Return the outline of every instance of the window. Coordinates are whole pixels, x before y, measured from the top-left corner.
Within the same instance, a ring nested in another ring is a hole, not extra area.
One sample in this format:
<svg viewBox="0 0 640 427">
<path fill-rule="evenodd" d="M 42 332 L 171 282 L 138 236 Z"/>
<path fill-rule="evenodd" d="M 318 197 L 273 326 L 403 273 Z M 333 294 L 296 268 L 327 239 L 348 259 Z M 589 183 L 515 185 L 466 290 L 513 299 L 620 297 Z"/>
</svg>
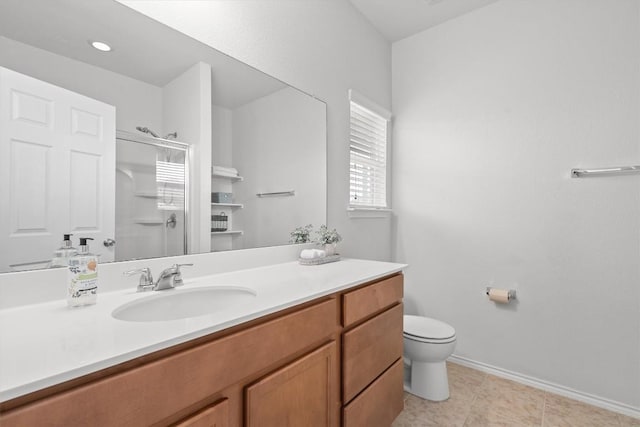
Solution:
<svg viewBox="0 0 640 427">
<path fill-rule="evenodd" d="M 350 103 L 350 196 L 349 205 L 350 209 L 388 209 L 387 194 L 387 170 L 389 125 L 391 116 L 389 112 L 354 91 L 349 91 Z"/>
</svg>

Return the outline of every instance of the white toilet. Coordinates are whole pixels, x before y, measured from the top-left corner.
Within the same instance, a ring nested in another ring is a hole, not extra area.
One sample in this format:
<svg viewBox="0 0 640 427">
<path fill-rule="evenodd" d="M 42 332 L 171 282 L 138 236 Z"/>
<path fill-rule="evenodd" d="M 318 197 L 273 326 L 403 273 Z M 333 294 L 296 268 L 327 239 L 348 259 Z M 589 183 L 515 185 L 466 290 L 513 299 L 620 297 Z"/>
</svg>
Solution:
<svg viewBox="0 0 640 427">
<path fill-rule="evenodd" d="M 405 391 L 431 401 L 442 401 L 449 398 L 449 390 L 446 365 L 445 361 L 454 351 L 456 344 L 455 329 L 447 323 L 426 317 L 411 315 L 404 315 L 404 330 L 403 337 L 405 362 L 408 358 L 410 373 L 409 380 L 405 382 Z"/>
</svg>

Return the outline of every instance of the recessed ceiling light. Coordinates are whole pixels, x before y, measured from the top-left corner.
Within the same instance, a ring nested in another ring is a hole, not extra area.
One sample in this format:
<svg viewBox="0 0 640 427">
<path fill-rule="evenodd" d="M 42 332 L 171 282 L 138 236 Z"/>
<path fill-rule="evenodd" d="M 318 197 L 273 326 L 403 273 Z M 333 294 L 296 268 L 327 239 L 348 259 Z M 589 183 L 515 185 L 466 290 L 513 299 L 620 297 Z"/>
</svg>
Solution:
<svg viewBox="0 0 640 427">
<path fill-rule="evenodd" d="M 96 49 L 103 52 L 108 52 L 112 50 L 111 46 L 103 42 L 97 41 L 89 41 L 90 45 Z"/>
</svg>

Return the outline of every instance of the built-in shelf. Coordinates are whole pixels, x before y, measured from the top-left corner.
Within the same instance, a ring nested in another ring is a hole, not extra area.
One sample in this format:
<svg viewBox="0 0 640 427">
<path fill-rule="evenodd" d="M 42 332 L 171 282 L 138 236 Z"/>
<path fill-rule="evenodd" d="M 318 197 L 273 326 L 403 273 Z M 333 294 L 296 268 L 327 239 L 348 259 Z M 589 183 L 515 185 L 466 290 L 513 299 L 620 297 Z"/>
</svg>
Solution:
<svg viewBox="0 0 640 427">
<path fill-rule="evenodd" d="M 211 235 L 242 235 L 243 233 L 243 231 L 235 230 L 231 231 L 227 231 L 215 232 L 211 232 Z"/>
<path fill-rule="evenodd" d="M 165 221 L 161 219 L 149 218 L 135 218 L 133 223 L 144 225 L 161 225 L 165 223 Z"/>
<path fill-rule="evenodd" d="M 227 179 L 233 181 L 242 181 L 244 177 L 240 176 L 234 176 L 224 175 L 213 173 L 212 172 L 212 177 L 216 178 Z"/>
<path fill-rule="evenodd" d="M 134 193 L 134 196 L 143 198 L 147 198 L 156 199 L 160 197 L 156 191 L 139 191 Z"/>
<path fill-rule="evenodd" d="M 244 206 L 243 204 L 229 203 L 211 203 L 211 206 L 214 207 L 224 207 L 239 208 L 243 208 Z"/>
</svg>

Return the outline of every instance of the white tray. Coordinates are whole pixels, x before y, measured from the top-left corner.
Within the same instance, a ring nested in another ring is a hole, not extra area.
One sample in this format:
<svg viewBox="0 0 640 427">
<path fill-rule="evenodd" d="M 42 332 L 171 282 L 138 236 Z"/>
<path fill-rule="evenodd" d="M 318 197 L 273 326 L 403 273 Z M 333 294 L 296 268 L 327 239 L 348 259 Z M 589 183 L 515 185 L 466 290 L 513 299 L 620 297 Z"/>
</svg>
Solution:
<svg viewBox="0 0 640 427">
<path fill-rule="evenodd" d="M 298 260 L 300 265 L 319 265 L 334 262 L 339 261 L 341 258 L 339 254 L 335 254 L 320 258 L 308 259 L 299 258 Z"/>
</svg>

